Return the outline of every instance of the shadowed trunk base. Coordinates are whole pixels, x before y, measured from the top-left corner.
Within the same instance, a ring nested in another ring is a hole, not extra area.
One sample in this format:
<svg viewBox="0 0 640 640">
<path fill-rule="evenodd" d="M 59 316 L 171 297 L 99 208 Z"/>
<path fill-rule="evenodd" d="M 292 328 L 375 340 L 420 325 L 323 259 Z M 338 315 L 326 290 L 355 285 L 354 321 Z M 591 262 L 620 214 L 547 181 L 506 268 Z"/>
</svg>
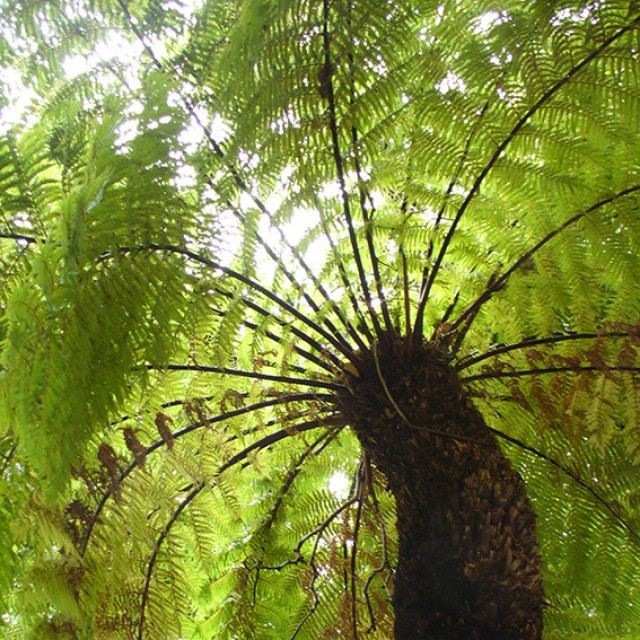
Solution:
<svg viewBox="0 0 640 640">
<path fill-rule="evenodd" d="M 425 344 L 411 350 L 401 338 L 391 337 L 371 351 L 361 353 L 356 372 L 344 375 L 351 392 L 343 394 L 341 409 L 354 428 L 367 454 L 386 477 L 396 499 L 399 552 L 394 594 L 395 640 L 438 639 L 503 639 L 535 640 L 542 637 L 542 588 L 534 512 L 527 497 L 524 482 L 503 455 L 493 435 L 463 389 L 457 377 L 436 347 Z"/>
</svg>

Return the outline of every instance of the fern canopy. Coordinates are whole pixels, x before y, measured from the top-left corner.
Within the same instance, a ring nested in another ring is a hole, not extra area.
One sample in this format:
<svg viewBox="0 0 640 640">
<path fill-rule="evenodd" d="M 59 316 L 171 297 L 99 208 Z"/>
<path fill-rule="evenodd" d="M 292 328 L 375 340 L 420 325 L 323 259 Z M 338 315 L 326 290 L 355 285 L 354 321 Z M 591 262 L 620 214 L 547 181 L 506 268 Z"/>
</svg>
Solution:
<svg viewBox="0 0 640 640">
<path fill-rule="evenodd" d="M 358 378 L 362 353 L 372 352 L 391 419 L 406 418 L 376 357 L 389 335 L 439 350 L 523 479 L 537 517 L 545 597 L 544 638 L 635 638 L 640 627 L 640 294 L 640 136 L 640 11 L 635 1 L 570 2 L 375 0 L 57 0 L 50 2 L 0 0 L 0 534 L 1 634 L 17 638 L 393 638 L 393 581 L 399 555 L 395 498 L 340 403 Z"/>
</svg>

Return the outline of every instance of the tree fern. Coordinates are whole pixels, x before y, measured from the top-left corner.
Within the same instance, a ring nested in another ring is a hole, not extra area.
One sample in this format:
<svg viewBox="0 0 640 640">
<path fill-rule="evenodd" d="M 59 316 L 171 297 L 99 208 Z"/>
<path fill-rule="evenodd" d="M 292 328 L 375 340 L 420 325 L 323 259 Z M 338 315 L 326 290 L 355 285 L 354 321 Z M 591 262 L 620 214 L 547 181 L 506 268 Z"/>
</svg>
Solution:
<svg viewBox="0 0 640 640">
<path fill-rule="evenodd" d="M 13 90 L 0 103 L 1 416 L 0 494 L 2 626 L 7 637 L 130 638 L 539 637 L 554 638 L 633 637 L 640 621 L 638 362 L 638 116 L 638 10 L 633 2 L 382 2 L 375 0 L 251 0 L 186 4 L 117 0 L 60 2 L 1 3 L 0 68 L 21 79 L 31 102 L 11 115 Z"/>
</svg>

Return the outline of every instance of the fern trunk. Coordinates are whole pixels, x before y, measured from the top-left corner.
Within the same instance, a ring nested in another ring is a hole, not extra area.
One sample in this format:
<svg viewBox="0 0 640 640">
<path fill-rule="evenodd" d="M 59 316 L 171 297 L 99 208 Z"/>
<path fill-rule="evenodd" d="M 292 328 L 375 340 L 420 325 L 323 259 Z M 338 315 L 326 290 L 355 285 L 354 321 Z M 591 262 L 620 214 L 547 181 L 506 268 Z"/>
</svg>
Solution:
<svg viewBox="0 0 640 640">
<path fill-rule="evenodd" d="M 349 375 L 350 393 L 343 399 L 343 411 L 353 425 L 366 452 L 385 477 L 396 499 L 399 548 L 394 597 L 396 640 L 436 639 L 540 638 L 542 633 L 542 588 L 534 512 L 526 494 L 524 482 L 503 455 L 491 430 L 465 393 L 454 371 L 447 364 L 445 354 L 432 345 L 421 345 L 417 348 L 398 338 L 392 338 L 361 355 L 356 374 Z"/>
</svg>

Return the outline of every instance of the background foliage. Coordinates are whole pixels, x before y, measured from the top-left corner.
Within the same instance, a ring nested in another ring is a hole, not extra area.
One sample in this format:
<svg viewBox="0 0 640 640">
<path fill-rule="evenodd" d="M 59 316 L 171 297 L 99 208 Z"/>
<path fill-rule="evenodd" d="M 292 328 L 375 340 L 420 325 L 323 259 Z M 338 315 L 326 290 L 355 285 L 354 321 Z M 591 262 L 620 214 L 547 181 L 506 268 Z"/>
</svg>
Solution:
<svg viewBox="0 0 640 640">
<path fill-rule="evenodd" d="M 354 350 L 375 340 L 385 326 L 442 341 L 488 423 L 503 435 L 505 450 L 525 479 L 538 516 L 547 598 L 546 637 L 632 638 L 640 626 L 640 445 L 638 377 L 640 238 L 638 202 L 639 10 L 636 2 L 450 2 L 358 0 L 211 0 L 201 3 L 110 0 L 1 1 L 0 6 L 0 258 L 1 262 L 0 467 L 2 634 L 19 638 L 280 638 L 391 637 L 393 616 L 389 602 L 396 551 L 393 499 L 331 402 Z"/>
</svg>

